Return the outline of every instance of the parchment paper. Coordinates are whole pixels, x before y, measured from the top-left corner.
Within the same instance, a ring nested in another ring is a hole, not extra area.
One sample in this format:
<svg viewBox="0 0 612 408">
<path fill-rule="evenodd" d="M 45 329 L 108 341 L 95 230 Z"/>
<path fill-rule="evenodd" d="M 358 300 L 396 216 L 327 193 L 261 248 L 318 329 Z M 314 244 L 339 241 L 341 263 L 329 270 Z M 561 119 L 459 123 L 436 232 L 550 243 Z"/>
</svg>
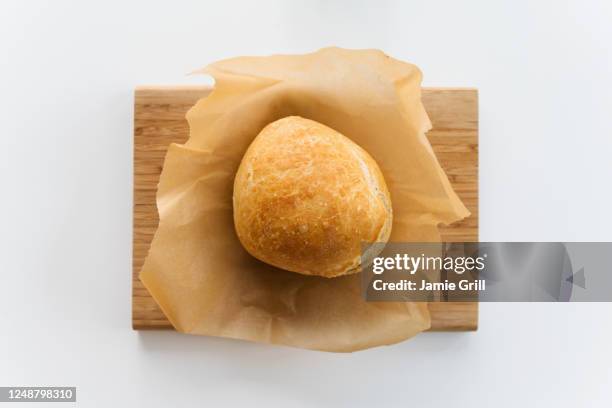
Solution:
<svg viewBox="0 0 612 408">
<path fill-rule="evenodd" d="M 211 74 L 216 80 L 214 91 L 195 105 L 187 114 L 191 135 L 185 145 L 172 144 L 167 153 L 157 195 L 160 223 L 141 273 L 140 278 L 176 329 L 185 333 L 220 336 L 329 351 L 350 351 L 402 341 L 430 327 L 430 319 L 426 303 L 367 303 L 361 298 L 359 274 L 332 279 L 302 275 L 278 269 L 254 259 L 243 249 L 235 233 L 232 214 L 232 189 L 235 172 L 247 147 L 266 124 L 289 115 L 297 115 L 318 121 L 339 131 L 367 150 L 380 165 L 392 197 L 394 219 L 391 241 L 439 241 L 437 225 L 456 221 L 470 215 L 452 189 L 424 134 L 431 126 L 420 99 L 421 72 L 415 66 L 390 58 L 380 51 L 327 48 L 311 54 L 235 58 L 214 63 L 200 72 Z"/>
</svg>

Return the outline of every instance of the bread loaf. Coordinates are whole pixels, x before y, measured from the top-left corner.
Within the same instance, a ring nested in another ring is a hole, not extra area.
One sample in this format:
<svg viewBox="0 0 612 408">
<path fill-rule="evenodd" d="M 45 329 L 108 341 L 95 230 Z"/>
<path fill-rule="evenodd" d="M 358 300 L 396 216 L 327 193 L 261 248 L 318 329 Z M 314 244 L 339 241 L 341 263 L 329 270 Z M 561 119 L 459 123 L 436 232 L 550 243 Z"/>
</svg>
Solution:
<svg viewBox="0 0 612 408">
<path fill-rule="evenodd" d="M 249 253 L 260 260 L 282 269 L 303 274 L 334 277 L 360 271 L 362 242 L 387 242 L 391 231 L 392 213 L 390 195 L 378 165 L 368 153 L 342 134 L 318 122 L 294 116 L 275 121 L 264 128 L 254 140 L 246 152 L 235 177 L 233 195 L 234 223 L 239 240 Z"/>
</svg>

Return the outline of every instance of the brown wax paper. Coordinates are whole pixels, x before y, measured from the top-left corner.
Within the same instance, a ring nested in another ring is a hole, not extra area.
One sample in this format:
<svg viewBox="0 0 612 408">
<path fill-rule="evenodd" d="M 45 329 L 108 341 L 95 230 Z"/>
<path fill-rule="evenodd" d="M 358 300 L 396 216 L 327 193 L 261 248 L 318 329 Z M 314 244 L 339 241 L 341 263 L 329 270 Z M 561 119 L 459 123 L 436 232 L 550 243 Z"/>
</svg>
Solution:
<svg viewBox="0 0 612 408">
<path fill-rule="evenodd" d="M 244 250 L 235 234 L 232 211 L 232 192 L 234 175 L 249 144 L 268 123 L 289 115 L 297 115 L 320 122 L 344 134 L 365 149 L 379 164 L 391 193 L 394 215 L 391 241 L 439 241 L 437 225 L 456 221 L 470 215 L 452 189 L 425 136 L 431 125 L 420 99 L 421 74 L 416 66 L 393 59 L 378 50 L 351 50 L 327 48 L 311 54 L 235 58 L 214 63 L 201 71 L 215 77 L 215 87 L 212 93 L 198 102 L 187 114 L 191 136 L 184 145 L 172 144 L 169 148 L 158 188 L 157 201 L 160 221 L 140 278 L 176 329 L 184 333 L 219 336 L 329 351 L 351 351 L 402 341 L 430 327 L 430 319 L 426 303 L 367 303 L 361 296 L 359 274 L 329 279 L 283 271 L 255 259 Z"/>
</svg>

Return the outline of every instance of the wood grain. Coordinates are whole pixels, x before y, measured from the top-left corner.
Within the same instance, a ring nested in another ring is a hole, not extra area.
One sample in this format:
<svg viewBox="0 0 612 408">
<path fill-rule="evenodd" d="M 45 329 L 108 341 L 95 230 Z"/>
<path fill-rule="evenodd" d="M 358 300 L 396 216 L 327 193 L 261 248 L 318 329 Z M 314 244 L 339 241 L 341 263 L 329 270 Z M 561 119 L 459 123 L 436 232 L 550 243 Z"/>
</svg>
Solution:
<svg viewBox="0 0 612 408">
<path fill-rule="evenodd" d="M 158 223 L 158 217 L 155 200 L 156 189 L 168 145 L 173 142 L 182 143 L 187 140 L 189 131 L 185 116 L 186 111 L 199 99 L 210 92 L 210 87 L 178 86 L 144 86 L 136 89 L 134 111 L 134 185 L 132 295 L 132 323 L 134 329 L 172 329 L 171 325 L 138 278 L 138 274 L 146 256 Z M 449 226 L 441 227 L 442 239 L 446 241 L 478 241 L 478 94 L 476 89 L 454 88 L 424 88 L 423 93 L 423 102 L 433 124 L 433 128 L 427 135 L 439 160 L 455 190 L 472 214 L 469 218 Z M 429 303 L 432 319 L 431 331 L 476 330 L 478 325 L 478 303 Z"/>
</svg>

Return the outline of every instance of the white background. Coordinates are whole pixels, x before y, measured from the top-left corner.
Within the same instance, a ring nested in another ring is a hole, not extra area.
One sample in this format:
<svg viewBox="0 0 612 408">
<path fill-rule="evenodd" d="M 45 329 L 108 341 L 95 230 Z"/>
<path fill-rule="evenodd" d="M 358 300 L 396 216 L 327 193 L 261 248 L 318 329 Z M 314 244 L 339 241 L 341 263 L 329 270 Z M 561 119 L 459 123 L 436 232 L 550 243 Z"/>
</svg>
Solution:
<svg viewBox="0 0 612 408">
<path fill-rule="evenodd" d="M 0 385 L 77 385 L 80 406 L 109 406 L 118 399 L 126 406 L 252 405 L 266 401 L 273 406 L 424 406 L 515 407 L 519 406 L 608 407 L 612 402 L 612 304 L 482 304 L 479 332 L 424 334 L 398 345 L 341 355 L 160 332 L 137 333 L 130 329 L 132 118 L 133 88 L 140 84 L 204 83 L 205 77 L 187 78 L 185 73 L 215 60 L 236 55 L 309 52 L 328 44 L 354 48 L 380 48 L 395 57 L 416 63 L 424 72 L 426 86 L 472 86 L 480 88 L 481 240 L 612 241 L 612 120 L 612 3 L 608 1 L 334 1 L 165 1 L 2 1 L 0 5 Z"/>
</svg>

